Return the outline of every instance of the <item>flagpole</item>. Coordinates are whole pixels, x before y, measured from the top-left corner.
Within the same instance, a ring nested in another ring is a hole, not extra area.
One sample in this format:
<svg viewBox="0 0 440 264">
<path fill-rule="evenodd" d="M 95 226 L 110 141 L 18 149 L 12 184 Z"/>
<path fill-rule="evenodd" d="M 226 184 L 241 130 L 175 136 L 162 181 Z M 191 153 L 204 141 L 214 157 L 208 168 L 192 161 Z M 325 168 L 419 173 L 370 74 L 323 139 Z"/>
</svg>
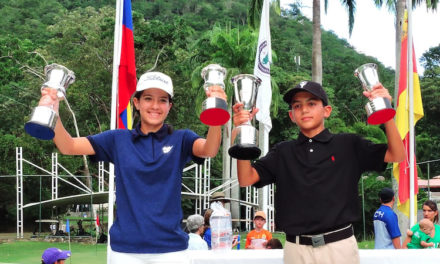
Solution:
<svg viewBox="0 0 440 264">
<path fill-rule="evenodd" d="M 269 16 L 269 10 L 270 4 L 269 0 L 264 0 L 261 16 L 257 50 L 254 68 L 254 74 L 262 80 L 257 95 L 256 106 L 259 110 L 256 115 L 256 119 L 259 121 L 259 145 L 262 151 L 263 156 L 267 154 L 269 146 L 269 132 L 272 126 L 270 115 L 270 108 L 272 93 L 271 86 L 270 65 L 272 61 Z M 267 229 L 271 231 L 272 225 L 271 213 L 269 208 L 270 202 L 269 196 L 271 192 L 270 191 L 271 186 L 264 186 L 261 191 L 261 198 L 259 198 L 259 203 L 262 209 L 269 217 L 264 227 Z M 266 225 L 269 225 L 268 229 Z"/>
<path fill-rule="evenodd" d="M 71 245 L 70 236 L 70 232 L 68 234 L 68 238 L 69 250 L 71 253 Z M 69 258 L 70 263 L 71 263 L 72 257 Z"/>
<path fill-rule="evenodd" d="M 117 113 L 117 102 L 118 80 L 120 58 L 121 48 L 122 24 L 122 20 L 123 0 L 117 0 L 116 3 L 115 26 L 114 37 L 114 47 L 113 64 L 112 87 L 111 115 L 111 129 L 116 129 Z M 110 243 L 110 234 L 109 230 L 113 223 L 114 205 L 114 165 L 110 162 L 109 171 L 109 185 L 108 214 L 107 241 L 107 263 L 110 264 L 110 254 L 111 250 Z"/>
<path fill-rule="evenodd" d="M 68 235 L 68 241 L 69 251 L 71 252 L 70 234 L 70 223 L 69 219 L 67 219 L 66 224 L 66 232 Z M 72 257 L 69 258 L 70 264 L 71 262 Z"/>
<path fill-rule="evenodd" d="M 411 0 L 407 0 L 408 12 L 408 32 L 407 43 L 408 71 L 408 77 L 409 117 L 409 160 L 410 182 L 410 198 L 410 226 L 413 226 L 415 223 L 414 214 L 415 216 L 415 203 L 414 186 L 415 178 L 414 171 L 414 147 L 415 143 L 414 136 L 414 94 L 413 79 L 414 75 L 413 66 L 412 30 L 412 4 Z"/>
</svg>

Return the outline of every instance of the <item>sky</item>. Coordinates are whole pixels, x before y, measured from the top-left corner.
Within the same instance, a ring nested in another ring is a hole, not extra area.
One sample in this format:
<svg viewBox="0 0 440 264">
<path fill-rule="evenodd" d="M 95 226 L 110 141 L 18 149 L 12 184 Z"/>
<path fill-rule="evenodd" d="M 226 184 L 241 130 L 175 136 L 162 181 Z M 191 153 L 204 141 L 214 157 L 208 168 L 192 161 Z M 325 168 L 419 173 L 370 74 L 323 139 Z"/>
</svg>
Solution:
<svg viewBox="0 0 440 264">
<path fill-rule="evenodd" d="M 344 8 L 339 0 L 328 0 L 328 6 L 327 13 L 324 12 L 324 5 L 323 0 L 321 0 L 321 24 L 324 29 L 332 31 L 341 38 L 345 39 L 359 52 L 369 56 L 375 57 L 387 67 L 395 68 L 395 40 L 394 13 L 389 12 L 384 5 L 380 10 L 374 5 L 373 1 L 359 0 L 357 2 L 353 31 L 351 37 L 349 37 L 348 28 L 348 17 L 347 10 Z M 423 69 L 419 61 L 421 56 L 432 47 L 440 45 L 440 34 L 438 27 L 440 24 L 440 13 L 438 9 L 437 12 L 427 11 L 426 6 L 418 6 L 414 9 L 412 14 L 413 22 L 413 40 L 417 62 L 417 66 L 419 74 L 423 74 Z M 311 19 L 312 15 L 312 0 L 302 0 L 304 6 L 301 10 L 303 14 Z M 288 4 L 294 2 L 294 0 L 281 0 L 281 7 L 288 7 Z"/>
</svg>

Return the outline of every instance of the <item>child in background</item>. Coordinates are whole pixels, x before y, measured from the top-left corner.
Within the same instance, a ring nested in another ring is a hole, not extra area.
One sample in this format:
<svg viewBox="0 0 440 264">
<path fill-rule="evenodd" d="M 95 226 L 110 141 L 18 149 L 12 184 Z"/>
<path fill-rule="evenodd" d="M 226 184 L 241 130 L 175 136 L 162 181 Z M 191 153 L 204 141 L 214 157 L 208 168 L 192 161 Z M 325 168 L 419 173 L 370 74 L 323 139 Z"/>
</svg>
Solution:
<svg viewBox="0 0 440 264">
<path fill-rule="evenodd" d="M 283 249 L 283 246 L 280 240 L 276 238 L 273 238 L 268 241 L 267 242 L 265 246 L 266 249 Z"/>
<path fill-rule="evenodd" d="M 411 230 L 407 230 L 407 236 L 411 237 L 411 242 L 406 245 L 410 249 L 418 249 L 434 247 L 434 243 L 432 242 L 428 242 L 433 239 L 432 238 L 434 235 L 434 225 L 430 220 L 425 218 L 425 219 L 420 220 L 419 225 L 419 230 L 414 231 L 414 232 Z"/>
<path fill-rule="evenodd" d="M 56 248 L 48 248 L 43 252 L 42 257 L 42 264 L 64 264 L 66 259 L 68 259 L 71 255 L 71 251 L 64 251 L 60 249 Z"/>
<path fill-rule="evenodd" d="M 246 242 L 245 247 L 247 249 L 261 249 L 265 248 L 265 245 L 268 240 L 272 239 L 272 235 L 269 231 L 264 229 L 263 227 L 266 222 L 266 214 L 262 211 L 256 211 L 255 215 L 253 220 L 255 229 L 251 230 L 248 234 L 246 238 Z"/>
</svg>

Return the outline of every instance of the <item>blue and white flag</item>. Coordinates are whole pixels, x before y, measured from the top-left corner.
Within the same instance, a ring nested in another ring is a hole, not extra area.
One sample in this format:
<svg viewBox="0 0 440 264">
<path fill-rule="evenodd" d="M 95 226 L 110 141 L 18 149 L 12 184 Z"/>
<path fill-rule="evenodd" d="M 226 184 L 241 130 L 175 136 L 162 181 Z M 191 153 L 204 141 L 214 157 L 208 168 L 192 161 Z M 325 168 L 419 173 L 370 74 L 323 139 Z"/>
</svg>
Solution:
<svg viewBox="0 0 440 264">
<path fill-rule="evenodd" d="M 70 226 L 69 219 L 67 219 L 66 224 L 66 233 L 70 233 Z"/>
<path fill-rule="evenodd" d="M 254 70 L 254 75 L 260 78 L 262 81 L 257 94 L 256 106 L 259 110 L 256 116 L 258 121 L 264 124 L 265 133 L 269 133 L 272 127 L 272 124 L 270 114 L 270 108 L 272 97 L 271 82 L 270 69 L 270 65 L 272 62 L 271 41 L 269 19 L 269 0 L 264 0 L 262 10 L 259 34 L 257 51 L 256 56 Z"/>
</svg>

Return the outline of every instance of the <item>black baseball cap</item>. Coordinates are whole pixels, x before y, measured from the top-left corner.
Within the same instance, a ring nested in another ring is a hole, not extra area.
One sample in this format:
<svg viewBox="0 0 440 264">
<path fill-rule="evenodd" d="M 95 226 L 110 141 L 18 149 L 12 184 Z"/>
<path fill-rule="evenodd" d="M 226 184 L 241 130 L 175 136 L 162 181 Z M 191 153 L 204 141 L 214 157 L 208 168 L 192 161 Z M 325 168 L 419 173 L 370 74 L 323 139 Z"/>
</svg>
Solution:
<svg viewBox="0 0 440 264">
<path fill-rule="evenodd" d="M 381 200 L 383 203 L 387 203 L 391 201 L 393 199 L 394 195 L 393 189 L 386 187 L 379 192 L 379 196 Z"/>
<path fill-rule="evenodd" d="M 288 91 L 283 97 L 283 99 L 287 104 L 291 105 L 292 101 L 292 99 L 296 93 L 303 91 L 306 91 L 314 95 L 320 99 L 322 100 L 324 106 L 328 105 L 328 100 L 326 92 L 324 90 L 320 84 L 315 82 L 309 81 L 302 81 L 297 85 L 293 88 Z"/>
</svg>

